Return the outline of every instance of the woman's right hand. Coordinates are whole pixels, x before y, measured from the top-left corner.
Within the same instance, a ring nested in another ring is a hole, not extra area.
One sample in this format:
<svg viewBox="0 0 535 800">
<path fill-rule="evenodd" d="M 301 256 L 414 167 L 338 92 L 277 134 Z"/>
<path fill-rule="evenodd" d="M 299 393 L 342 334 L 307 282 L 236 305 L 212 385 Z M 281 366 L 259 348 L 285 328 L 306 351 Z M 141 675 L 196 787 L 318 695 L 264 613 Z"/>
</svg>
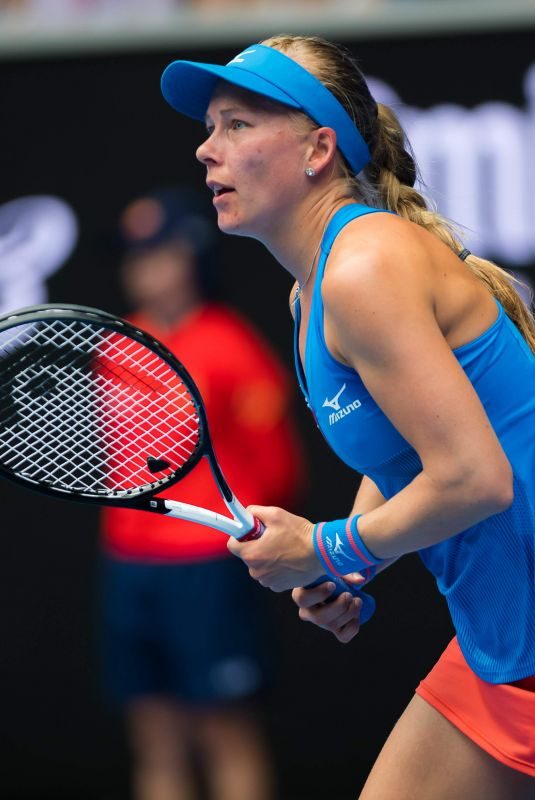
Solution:
<svg viewBox="0 0 535 800">
<path fill-rule="evenodd" d="M 301 620 L 314 623 L 319 627 L 333 633 L 337 640 L 343 643 L 347 643 L 353 639 L 359 631 L 360 625 L 360 611 L 362 604 L 362 600 L 348 592 L 343 593 L 333 600 L 328 600 L 336 586 L 327 580 L 326 582 L 312 588 L 295 588 L 292 592 L 292 597 L 299 609 L 299 616 Z M 360 576 L 355 580 L 350 581 L 359 587 L 366 581 Z"/>
</svg>

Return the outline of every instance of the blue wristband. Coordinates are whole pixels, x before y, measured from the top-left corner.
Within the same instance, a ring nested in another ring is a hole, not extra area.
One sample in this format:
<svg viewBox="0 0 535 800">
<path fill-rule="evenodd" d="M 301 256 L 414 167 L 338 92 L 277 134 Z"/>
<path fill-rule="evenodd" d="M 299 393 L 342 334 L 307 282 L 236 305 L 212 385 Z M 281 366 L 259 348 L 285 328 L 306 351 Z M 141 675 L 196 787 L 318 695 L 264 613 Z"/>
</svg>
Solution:
<svg viewBox="0 0 535 800">
<path fill-rule="evenodd" d="M 377 573 L 377 565 L 381 563 L 384 559 L 377 558 L 369 551 L 358 533 L 357 522 L 361 515 L 355 515 L 347 519 L 317 523 L 314 528 L 313 535 L 313 542 L 316 554 L 328 574 L 338 578 L 356 571 L 362 573 L 368 583 Z"/>
</svg>

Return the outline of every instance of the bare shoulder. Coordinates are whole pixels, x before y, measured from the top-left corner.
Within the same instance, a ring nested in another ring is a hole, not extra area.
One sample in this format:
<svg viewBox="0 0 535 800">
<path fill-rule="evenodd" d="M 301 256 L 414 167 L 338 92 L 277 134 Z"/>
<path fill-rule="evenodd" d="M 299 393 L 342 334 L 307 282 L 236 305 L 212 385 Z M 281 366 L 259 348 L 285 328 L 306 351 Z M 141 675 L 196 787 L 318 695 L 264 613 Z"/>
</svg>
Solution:
<svg viewBox="0 0 535 800">
<path fill-rule="evenodd" d="M 420 227 L 397 216 L 386 214 L 371 214 L 353 221 L 342 230 L 336 239 L 329 255 L 322 286 L 325 302 L 348 294 L 364 297 L 369 293 L 379 293 L 382 300 L 387 302 L 389 297 L 412 294 L 421 290 L 426 283 L 427 264 L 429 257 L 428 247 Z"/>
<path fill-rule="evenodd" d="M 396 329 L 396 323 L 415 315 L 427 316 L 432 312 L 433 302 L 432 278 L 428 266 L 428 252 L 425 239 L 416 225 L 395 215 L 383 213 L 367 215 L 351 222 L 342 230 L 335 241 L 328 260 L 322 287 L 322 294 L 326 316 L 334 328 L 350 329 L 355 337 L 363 343 L 376 344 L 384 334 Z"/>
</svg>

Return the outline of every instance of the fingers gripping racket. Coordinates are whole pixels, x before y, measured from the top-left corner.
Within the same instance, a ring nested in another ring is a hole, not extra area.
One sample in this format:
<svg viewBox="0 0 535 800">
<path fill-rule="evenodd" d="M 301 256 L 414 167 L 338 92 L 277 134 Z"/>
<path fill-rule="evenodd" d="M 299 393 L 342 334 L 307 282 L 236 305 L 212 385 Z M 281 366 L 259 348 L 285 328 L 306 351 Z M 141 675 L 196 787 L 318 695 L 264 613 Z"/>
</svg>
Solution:
<svg viewBox="0 0 535 800">
<path fill-rule="evenodd" d="M 264 527 L 233 495 L 218 464 L 210 438 L 205 409 L 198 388 L 181 362 L 151 335 L 105 312 L 80 306 L 48 304 L 22 309 L 0 317 L 0 474 L 16 482 L 50 495 L 77 501 L 134 508 L 207 525 L 243 541 L 261 537 Z M 202 458 L 206 458 L 230 516 L 160 496 L 162 492 L 188 474 Z M 364 602 L 361 618 L 364 622 L 374 612 L 374 600 L 337 579 L 335 597 L 345 590 L 360 595 Z"/>
</svg>

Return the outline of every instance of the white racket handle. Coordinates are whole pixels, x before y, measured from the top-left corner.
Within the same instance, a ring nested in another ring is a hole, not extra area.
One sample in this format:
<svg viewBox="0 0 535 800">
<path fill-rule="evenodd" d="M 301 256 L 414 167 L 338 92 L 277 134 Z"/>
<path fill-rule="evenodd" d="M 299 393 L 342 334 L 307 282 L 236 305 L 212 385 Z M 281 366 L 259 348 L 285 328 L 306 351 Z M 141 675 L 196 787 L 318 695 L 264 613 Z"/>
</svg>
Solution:
<svg viewBox="0 0 535 800">
<path fill-rule="evenodd" d="M 255 518 L 234 498 L 232 502 L 225 502 L 234 517 L 232 518 L 216 512 L 179 501 L 160 498 L 155 498 L 149 501 L 150 507 L 155 511 L 163 512 L 171 517 L 204 525 L 213 528 L 242 541 L 259 537 L 265 529 L 263 524 Z"/>
</svg>

